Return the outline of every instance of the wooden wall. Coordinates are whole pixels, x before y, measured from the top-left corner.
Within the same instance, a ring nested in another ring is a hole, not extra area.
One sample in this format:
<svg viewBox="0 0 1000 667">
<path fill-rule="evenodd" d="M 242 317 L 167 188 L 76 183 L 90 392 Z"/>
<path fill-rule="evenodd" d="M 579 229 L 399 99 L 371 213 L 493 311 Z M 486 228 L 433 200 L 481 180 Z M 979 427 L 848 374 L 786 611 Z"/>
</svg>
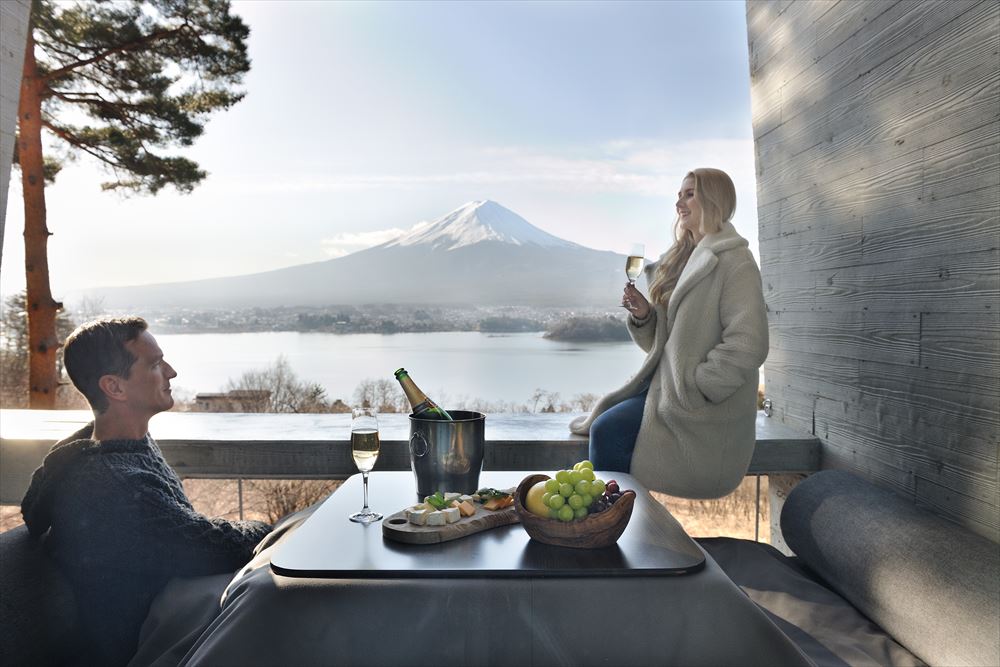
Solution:
<svg viewBox="0 0 1000 667">
<path fill-rule="evenodd" d="M 11 173 L 11 156 L 14 148 L 17 123 L 17 112 L 22 69 L 31 5 L 30 0 L 3 0 L 0 4 L 0 156 L 8 156 L 0 161 L 0 265 L 2 265 L 2 249 L 5 226 L 5 218 L 8 201 L 8 185 Z"/>
<path fill-rule="evenodd" d="M 995 541 L 1000 541 L 1000 487 L 998 483 L 998 426 L 1000 422 L 1000 1 L 993 0 L 878 0 L 748 1 L 747 8 L 758 196 L 760 253 L 772 348 L 763 373 L 777 420 L 815 433 L 822 441 L 822 467 L 849 469 Z"/>
</svg>

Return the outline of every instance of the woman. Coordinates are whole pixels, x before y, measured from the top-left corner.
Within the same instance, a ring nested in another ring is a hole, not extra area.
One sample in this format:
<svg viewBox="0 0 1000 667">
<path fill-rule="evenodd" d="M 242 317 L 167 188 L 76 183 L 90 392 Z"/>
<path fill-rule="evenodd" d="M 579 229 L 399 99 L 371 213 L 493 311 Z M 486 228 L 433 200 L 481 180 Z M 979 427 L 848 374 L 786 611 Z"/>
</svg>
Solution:
<svg viewBox="0 0 1000 667">
<path fill-rule="evenodd" d="M 632 284 L 626 284 L 622 303 L 630 312 L 627 325 L 632 338 L 648 354 L 637 374 L 623 387 L 602 398 L 589 416 L 576 419 L 570 426 L 573 432 L 590 435 L 590 456 L 597 469 L 628 471 L 648 488 L 685 498 L 717 498 L 732 492 L 744 477 L 754 450 L 758 370 L 768 354 L 768 331 L 759 270 L 745 240 L 730 223 L 736 204 L 735 188 L 728 175 L 717 169 L 699 168 L 685 175 L 676 204 L 675 243 L 657 262 L 645 268 L 651 294 L 648 301 Z"/>
</svg>

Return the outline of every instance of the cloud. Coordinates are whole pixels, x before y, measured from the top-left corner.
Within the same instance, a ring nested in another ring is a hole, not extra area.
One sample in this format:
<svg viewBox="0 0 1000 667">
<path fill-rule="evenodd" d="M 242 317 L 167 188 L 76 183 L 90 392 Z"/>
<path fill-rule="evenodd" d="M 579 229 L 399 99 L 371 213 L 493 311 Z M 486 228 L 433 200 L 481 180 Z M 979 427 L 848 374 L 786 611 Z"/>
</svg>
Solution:
<svg viewBox="0 0 1000 667">
<path fill-rule="evenodd" d="M 332 258 L 340 257 L 354 252 L 385 243 L 408 233 L 422 229 L 431 223 L 422 220 L 408 230 L 393 228 L 363 232 L 353 232 L 341 233 L 321 240 L 321 245 L 325 254 Z"/>
<path fill-rule="evenodd" d="M 729 172 L 736 182 L 752 184 L 754 180 L 753 139 L 707 139 L 671 143 L 660 141 L 617 140 L 563 154 L 516 146 L 488 147 L 463 155 L 452 156 L 448 161 L 461 167 L 451 171 L 383 174 L 361 173 L 300 176 L 261 184 L 232 185 L 244 192 L 291 193 L 378 190 L 415 190 L 437 185 L 471 185 L 482 186 L 519 184 L 572 193 L 590 192 L 661 196 L 674 191 L 684 173 L 697 166 L 714 166 Z"/>
</svg>

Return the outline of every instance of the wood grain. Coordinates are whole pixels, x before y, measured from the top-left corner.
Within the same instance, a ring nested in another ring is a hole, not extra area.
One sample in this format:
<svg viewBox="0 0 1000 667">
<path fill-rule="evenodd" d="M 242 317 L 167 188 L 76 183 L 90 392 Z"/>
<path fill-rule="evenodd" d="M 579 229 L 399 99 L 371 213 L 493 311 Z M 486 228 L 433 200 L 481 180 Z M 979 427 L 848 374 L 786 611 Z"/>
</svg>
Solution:
<svg viewBox="0 0 1000 667">
<path fill-rule="evenodd" d="M 822 444 L 821 467 L 848 469 L 994 541 L 1000 541 L 1000 140 L 1000 5 L 993 1 L 796 3 L 790 7 L 748 2 L 761 267 L 772 347 L 763 372 L 774 420 L 814 434 Z"/>
<path fill-rule="evenodd" d="M 996 118 L 997 101 L 995 40 L 991 35 L 998 11 L 996 3 L 979 3 L 970 11 L 947 23 L 945 32 L 923 41 L 908 37 L 910 47 L 887 58 L 877 40 L 867 46 L 869 57 L 878 59 L 877 66 L 868 65 L 863 73 L 849 72 L 842 85 L 830 82 L 821 72 L 811 72 L 816 90 L 796 92 L 785 86 L 781 91 L 781 126 L 755 129 L 759 176 L 768 181 L 759 188 L 760 202 L 765 204 L 805 190 L 818 177 L 825 181 L 840 179 L 858 167 L 866 167 L 959 134 Z M 900 5 L 914 21 L 925 8 L 938 20 L 961 3 L 948 3 L 939 11 L 932 11 L 933 3 L 908 3 L 919 7 L 907 7 Z M 806 108 L 799 113 L 792 108 L 797 97 Z M 897 111 L 903 107 L 909 112 L 902 119 Z M 764 98 L 765 92 L 757 92 L 753 99 Z M 795 159 L 801 154 L 815 159 Z M 866 56 L 863 48 L 855 57 Z"/>
</svg>

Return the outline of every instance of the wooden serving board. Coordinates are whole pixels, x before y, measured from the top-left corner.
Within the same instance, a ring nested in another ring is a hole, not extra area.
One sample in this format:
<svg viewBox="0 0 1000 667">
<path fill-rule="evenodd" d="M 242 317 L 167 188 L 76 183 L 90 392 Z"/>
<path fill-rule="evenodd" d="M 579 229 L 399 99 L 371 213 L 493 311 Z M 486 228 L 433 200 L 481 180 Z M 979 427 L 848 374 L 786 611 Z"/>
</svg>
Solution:
<svg viewBox="0 0 1000 667">
<path fill-rule="evenodd" d="M 392 540 L 412 544 L 435 544 L 457 539 L 480 532 L 519 522 L 519 518 L 513 506 L 495 511 L 487 510 L 477 505 L 475 515 L 468 517 L 464 517 L 454 523 L 441 526 L 420 526 L 409 523 L 404 510 L 387 517 L 382 522 L 383 536 Z"/>
</svg>

